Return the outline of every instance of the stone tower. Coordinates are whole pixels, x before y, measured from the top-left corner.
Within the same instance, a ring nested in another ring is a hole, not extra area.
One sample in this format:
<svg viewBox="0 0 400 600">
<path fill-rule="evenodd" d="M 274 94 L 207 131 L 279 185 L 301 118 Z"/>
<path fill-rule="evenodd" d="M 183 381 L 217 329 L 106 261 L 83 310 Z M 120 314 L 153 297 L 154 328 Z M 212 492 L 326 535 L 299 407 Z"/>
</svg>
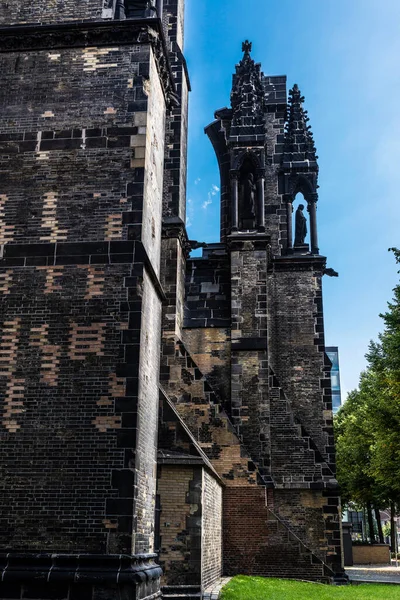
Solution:
<svg viewBox="0 0 400 600">
<path fill-rule="evenodd" d="M 322 297 L 322 279 L 327 260 L 319 255 L 316 216 L 318 168 L 315 147 L 302 96 L 296 84 L 286 96 L 286 77 L 266 77 L 251 57 L 251 44 L 245 41 L 243 60 L 236 66 L 231 97 L 231 108 L 218 111 L 214 122 L 206 129 L 216 152 L 221 172 L 221 241 L 226 249 L 230 272 L 231 354 L 230 358 L 231 378 L 228 412 L 239 438 L 255 463 L 259 477 L 267 491 L 267 505 L 276 522 L 267 521 L 266 543 L 277 547 L 273 557 L 266 552 L 265 563 L 275 560 L 284 544 L 277 544 L 276 532 L 282 524 L 315 555 L 314 566 L 321 560 L 326 573 L 341 573 L 340 519 L 338 490 L 335 474 L 330 377 L 330 363 L 325 354 Z M 226 531 L 225 559 L 232 569 L 239 568 L 242 529 Z M 232 502 L 226 492 L 227 510 L 239 517 L 235 512 L 239 496 L 244 505 L 247 492 L 235 490 Z M 301 193 L 309 214 L 308 221 L 303 213 L 304 205 L 299 203 L 293 224 L 292 214 L 297 193 Z M 262 548 L 255 551 L 259 559 L 263 556 Z M 243 519 L 243 526 L 251 528 L 251 523 Z M 310 244 L 305 242 L 308 229 L 310 233 Z"/>
<path fill-rule="evenodd" d="M 15 0 L 0 5 L 0 43 L 2 114 L 0 118 L 0 246 L 0 311 L 1 475 L 0 598 L 63 598 L 84 600 L 102 598 L 159 598 L 161 572 L 155 561 L 154 547 L 157 441 L 162 304 L 166 299 L 161 283 L 162 215 L 184 219 L 187 83 L 182 52 L 184 0 L 100 0 L 49 2 L 34 0 Z"/>
</svg>

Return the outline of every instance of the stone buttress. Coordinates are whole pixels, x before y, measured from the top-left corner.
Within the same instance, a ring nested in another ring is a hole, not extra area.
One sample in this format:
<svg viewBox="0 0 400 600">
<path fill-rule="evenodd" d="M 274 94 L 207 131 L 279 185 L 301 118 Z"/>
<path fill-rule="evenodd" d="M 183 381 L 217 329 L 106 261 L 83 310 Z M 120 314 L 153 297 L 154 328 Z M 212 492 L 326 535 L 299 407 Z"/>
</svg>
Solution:
<svg viewBox="0 0 400 600">
<path fill-rule="evenodd" d="M 0 44 L 2 113 L 0 119 L 0 310 L 1 476 L 0 597 L 91 599 L 116 598 L 154 599 L 160 597 L 160 570 L 155 561 L 154 544 L 159 396 L 159 361 L 161 338 L 162 304 L 166 297 L 161 285 L 161 263 L 164 163 L 171 141 L 171 114 L 178 112 L 177 73 L 183 74 L 176 33 L 169 38 L 170 24 L 183 21 L 183 1 L 93 0 L 56 3 L 36 0 L 14 0 L 0 5 Z"/>
<path fill-rule="evenodd" d="M 322 581 L 344 581 L 341 557 L 340 501 L 335 472 L 329 361 L 325 354 L 321 280 L 327 263 L 318 250 L 316 215 L 318 167 L 313 138 L 298 86 L 294 86 L 287 101 L 285 76 L 265 76 L 251 57 L 251 43 L 242 44 L 244 54 L 233 78 L 231 107 L 216 111 L 216 120 L 205 128 L 217 155 L 221 176 L 221 242 L 205 247 L 202 257 L 187 260 L 183 344 L 169 360 L 169 390 L 179 412 L 225 484 L 223 505 L 224 573 L 290 577 Z M 297 205 L 299 193 L 304 203 Z M 306 204 L 308 215 L 302 213 Z"/>
</svg>

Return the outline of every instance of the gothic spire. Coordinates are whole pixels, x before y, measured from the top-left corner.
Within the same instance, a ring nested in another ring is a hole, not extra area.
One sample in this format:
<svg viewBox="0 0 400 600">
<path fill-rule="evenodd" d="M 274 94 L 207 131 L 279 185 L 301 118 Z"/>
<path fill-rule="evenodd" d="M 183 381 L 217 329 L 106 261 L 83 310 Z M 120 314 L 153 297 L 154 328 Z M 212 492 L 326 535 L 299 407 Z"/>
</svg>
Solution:
<svg viewBox="0 0 400 600">
<path fill-rule="evenodd" d="M 234 129 L 230 134 L 235 136 L 252 135 L 258 135 L 263 133 L 263 129 L 265 105 L 265 95 L 262 83 L 261 65 L 255 62 L 251 57 L 252 43 L 247 40 L 242 45 L 242 50 L 244 54 L 242 59 L 236 67 L 236 72 L 233 78 L 233 86 L 231 96 L 231 103 L 233 111 L 233 120 L 232 125 Z"/>
<path fill-rule="evenodd" d="M 283 167 L 289 164 L 306 162 L 309 168 L 318 169 L 317 162 L 316 149 L 311 128 L 308 124 L 309 120 L 307 111 L 303 110 L 304 97 L 302 96 L 297 84 L 289 91 L 289 96 L 286 128 L 285 131 L 285 141 L 283 159 Z"/>
</svg>

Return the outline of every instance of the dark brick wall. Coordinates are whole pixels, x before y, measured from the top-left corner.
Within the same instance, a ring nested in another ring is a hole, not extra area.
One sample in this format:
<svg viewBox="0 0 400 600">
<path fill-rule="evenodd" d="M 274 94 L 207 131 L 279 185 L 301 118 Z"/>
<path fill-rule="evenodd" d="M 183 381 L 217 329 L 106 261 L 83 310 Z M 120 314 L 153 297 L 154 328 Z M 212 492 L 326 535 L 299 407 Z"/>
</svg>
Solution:
<svg viewBox="0 0 400 600">
<path fill-rule="evenodd" d="M 92 20 L 101 18 L 103 9 L 108 5 L 108 0 L 89 0 L 82 2 L 79 0 L 65 0 L 62 2 L 40 2 L 36 0 L 15 0 L 11 2 L 3 2 L 0 6 L 0 24 L 6 25 L 15 24 L 21 25 L 28 23 L 49 23 L 54 22 Z"/>
<path fill-rule="evenodd" d="M 129 317 L 121 305 L 127 299 L 123 280 L 132 273 L 129 265 L 107 265 L 97 269 L 98 283 L 96 287 L 90 277 L 93 267 L 16 267 L 9 271 L 7 290 L 1 294 L 1 390 L 3 398 L 1 460 L 2 467 L 1 488 L 2 503 L 1 548 L 16 549 L 106 552 L 110 536 L 118 530 L 118 513 L 111 511 L 112 504 L 118 501 L 118 490 L 110 487 L 110 472 L 124 468 L 124 450 L 118 443 L 123 427 L 119 397 L 124 395 L 125 379 L 118 377 L 115 357 L 119 355 L 121 330 Z M 109 521 L 104 510 L 104 502 L 110 506 Z"/>
<path fill-rule="evenodd" d="M 0 291 L 1 347 L 3 358 L 0 385 L 5 395 L 2 410 L 2 494 L 7 510 L 0 547 L 10 550 L 114 553 L 149 552 L 153 549 L 158 398 L 158 371 L 163 294 L 157 277 L 160 266 L 165 100 L 154 53 L 148 43 L 116 47 L 111 40 L 109 47 L 69 48 L 0 54 L 4 110 L 0 119 L 0 141 L 2 145 L 0 193 L 2 219 L 0 235 L 4 250 Z M 84 6 L 94 11 L 96 2 Z"/>
<path fill-rule="evenodd" d="M 270 466 L 269 427 L 268 378 L 267 329 L 267 292 L 266 288 L 267 268 L 267 239 L 263 238 L 255 240 L 250 238 L 241 240 L 232 239 L 230 260 L 231 276 L 232 351 L 231 358 L 231 418 L 241 439 L 263 474 L 270 476 Z"/>
<path fill-rule="evenodd" d="M 187 263 L 186 273 L 184 326 L 192 329 L 196 327 L 230 327 L 231 322 L 230 305 L 231 281 L 229 270 L 229 259 L 224 249 L 218 248 L 214 251 L 206 249 L 203 253 L 204 257 L 190 259 Z"/>
<path fill-rule="evenodd" d="M 7 74 L 7 85 L 2 86 L 2 103 L 5 107 L 0 119 L 1 181 L 2 242 L 84 241 L 124 239 L 135 237 L 139 240 L 142 220 L 144 151 L 148 100 L 147 89 L 150 73 L 150 50 L 148 46 L 137 46 L 133 48 L 83 49 L 0 55 L 1 71 Z M 156 235 L 160 236 L 160 225 L 154 226 Z M 30 178 L 21 177 L 21 173 L 29 173 Z"/>
<path fill-rule="evenodd" d="M 269 343 L 271 354 L 271 365 L 278 377 L 280 384 L 288 397 L 295 415 L 311 435 L 324 459 L 331 463 L 327 431 L 327 421 L 331 420 L 330 388 L 325 390 L 325 384 L 328 378 L 325 373 L 323 335 L 323 325 L 321 279 L 324 259 L 315 260 L 306 258 L 297 260 L 293 258 L 276 262 L 268 282 L 270 299 L 269 326 Z"/>
<path fill-rule="evenodd" d="M 185 4 L 183 0 L 164 0 L 164 10 L 163 17 L 164 29 L 168 38 L 169 57 L 176 88 L 176 92 L 179 99 L 179 105 L 173 108 L 168 115 L 166 127 L 165 174 L 164 182 L 163 217 L 179 217 L 184 223 L 186 218 L 186 190 L 187 156 L 188 108 L 190 85 L 186 63 L 183 52 L 184 18 Z"/>
</svg>

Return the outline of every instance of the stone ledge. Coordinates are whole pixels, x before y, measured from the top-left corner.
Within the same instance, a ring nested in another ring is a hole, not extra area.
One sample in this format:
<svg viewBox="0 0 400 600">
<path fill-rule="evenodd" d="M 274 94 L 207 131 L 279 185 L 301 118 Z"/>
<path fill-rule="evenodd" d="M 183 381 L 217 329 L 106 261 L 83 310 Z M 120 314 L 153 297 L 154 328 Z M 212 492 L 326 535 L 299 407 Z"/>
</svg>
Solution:
<svg viewBox="0 0 400 600">
<path fill-rule="evenodd" d="M 155 562 L 156 554 L 140 555 L 108 555 L 78 554 L 74 555 L 58 554 L 2 553 L 0 557 L 0 580 L 4 583 L 12 582 L 19 583 L 25 582 L 64 583 L 83 583 L 108 584 L 113 583 L 122 584 L 127 583 L 139 585 L 160 579 L 163 570 Z"/>
<path fill-rule="evenodd" d="M 204 590 L 203 595 L 203 600 L 218 600 L 220 596 L 220 592 L 225 585 L 228 584 L 232 577 L 223 577 L 218 581 L 209 586 Z"/>
</svg>

